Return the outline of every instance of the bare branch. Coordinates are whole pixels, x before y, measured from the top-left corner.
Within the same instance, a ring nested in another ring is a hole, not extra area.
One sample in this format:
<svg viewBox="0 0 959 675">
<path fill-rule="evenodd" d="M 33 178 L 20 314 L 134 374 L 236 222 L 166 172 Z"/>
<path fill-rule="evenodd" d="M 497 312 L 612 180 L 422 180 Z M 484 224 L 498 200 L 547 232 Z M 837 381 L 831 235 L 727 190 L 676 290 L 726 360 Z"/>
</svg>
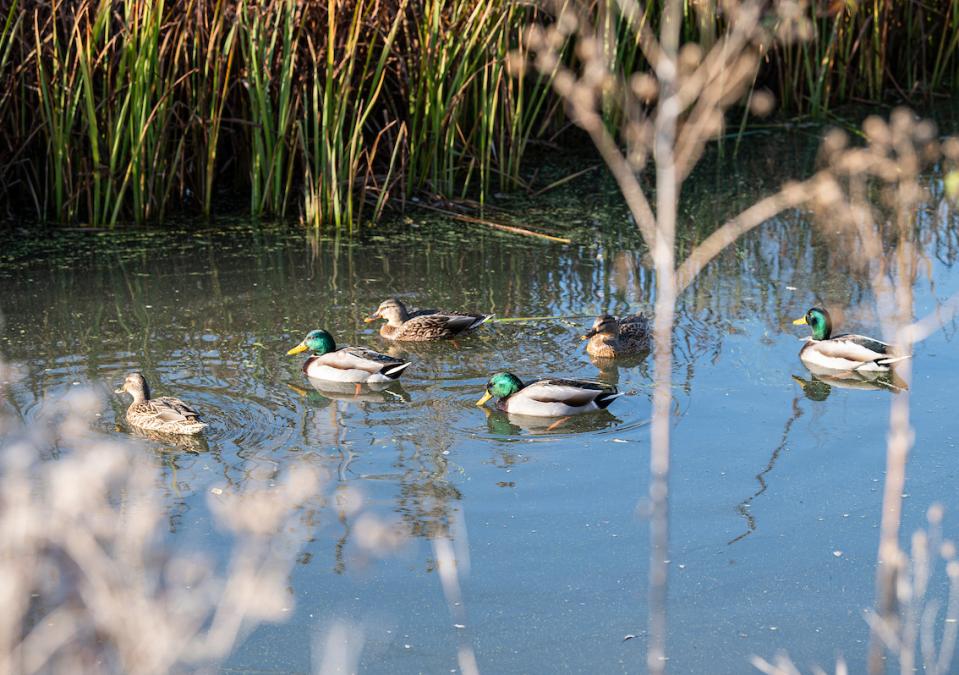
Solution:
<svg viewBox="0 0 959 675">
<path fill-rule="evenodd" d="M 685 290 L 706 265 L 742 235 L 788 208 L 794 208 L 806 202 L 817 188 L 820 177 L 815 176 L 802 183 L 787 185 L 777 193 L 761 200 L 743 211 L 715 231 L 700 244 L 692 252 L 680 266 L 677 272 L 677 285 L 679 293 Z"/>
<path fill-rule="evenodd" d="M 921 342 L 939 330 L 959 312 L 959 291 L 939 305 L 935 310 L 919 320 L 914 322 L 904 329 L 910 342 L 915 343 Z"/>
<path fill-rule="evenodd" d="M 656 224 L 655 217 L 638 179 L 613 138 L 609 135 L 599 115 L 592 115 L 587 119 L 578 120 L 581 125 L 589 134 L 616 181 L 644 239 L 648 248 L 653 249 L 656 239 Z"/>
<path fill-rule="evenodd" d="M 654 385 L 651 435 L 649 496 L 651 507 L 650 530 L 649 603 L 649 641 L 647 651 L 647 670 L 654 675 L 664 673 L 666 667 L 667 592 L 669 545 L 669 521 L 670 417 L 673 354 L 672 345 L 676 295 L 675 260 L 675 231 L 681 178 L 677 170 L 675 150 L 677 128 L 681 110 L 676 93 L 678 82 L 679 31 L 682 14 L 682 0 L 670 0 L 665 4 L 661 27 L 662 58 L 656 63 L 656 72 L 659 79 L 661 96 L 655 119 L 653 148 L 656 167 L 657 233 L 652 252 L 657 284 L 654 317 Z"/>
</svg>

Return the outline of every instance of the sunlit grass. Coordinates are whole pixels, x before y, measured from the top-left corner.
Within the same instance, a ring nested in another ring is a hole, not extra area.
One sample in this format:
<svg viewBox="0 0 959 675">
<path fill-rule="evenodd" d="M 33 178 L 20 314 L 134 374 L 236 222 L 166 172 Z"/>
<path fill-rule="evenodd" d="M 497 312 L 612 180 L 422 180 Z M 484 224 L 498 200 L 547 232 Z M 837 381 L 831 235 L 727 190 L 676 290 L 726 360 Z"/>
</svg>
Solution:
<svg viewBox="0 0 959 675">
<path fill-rule="evenodd" d="M 371 125 L 370 117 L 377 109 L 385 84 L 388 61 L 408 3 L 403 0 L 392 20 L 387 22 L 383 34 L 365 20 L 366 1 L 361 0 L 341 14 L 331 0 L 326 19 L 325 42 L 315 44 L 312 38 L 307 38 L 312 65 L 312 78 L 304 88 L 304 105 L 299 129 L 300 146 L 304 162 L 304 220 L 315 227 L 330 223 L 338 228 L 351 228 L 362 219 L 362 209 L 368 195 L 374 199 L 373 221 L 379 216 L 392 185 L 398 150 L 397 136 L 402 130 L 394 123 L 377 120 Z M 378 161 L 381 152 L 389 159 Z M 382 176 L 376 173 L 383 166 Z"/>
<path fill-rule="evenodd" d="M 122 221 L 158 222 L 172 209 L 208 216 L 221 207 L 259 217 L 294 217 L 314 227 L 352 229 L 377 219 L 388 205 L 402 206 L 411 196 L 487 201 L 493 192 L 532 188 L 522 162 L 531 141 L 550 140 L 565 126 L 563 106 L 542 68 L 511 69 L 511 55 L 525 54 L 525 29 L 530 23 L 551 24 L 556 6 L 574 5 L 600 29 L 594 37 L 611 55 L 609 76 L 623 79 L 650 69 L 636 41 L 622 39 L 636 28 L 597 0 L 542 5 L 512 0 L 187 0 L 89 0 L 25 4 L 12 0 L 0 16 L 0 141 L 2 200 L 8 213 L 62 223 L 110 226 Z M 753 86 L 772 89 L 786 114 L 825 115 L 842 102 L 899 100 L 918 103 L 959 83 L 959 0 L 940 0 L 930 3 L 809 3 L 801 39 L 757 45 L 764 62 Z M 708 47 L 724 29 L 725 14 L 709 2 L 685 3 L 681 39 Z M 602 107 L 609 130 L 621 127 L 622 108 L 613 100 Z M 656 32 L 661 17 L 656 2 L 641 17 Z M 562 47 L 561 58 L 571 63 L 580 58 L 575 49 Z M 772 12 L 765 23 L 773 36 L 779 20 Z"/>
</svg>

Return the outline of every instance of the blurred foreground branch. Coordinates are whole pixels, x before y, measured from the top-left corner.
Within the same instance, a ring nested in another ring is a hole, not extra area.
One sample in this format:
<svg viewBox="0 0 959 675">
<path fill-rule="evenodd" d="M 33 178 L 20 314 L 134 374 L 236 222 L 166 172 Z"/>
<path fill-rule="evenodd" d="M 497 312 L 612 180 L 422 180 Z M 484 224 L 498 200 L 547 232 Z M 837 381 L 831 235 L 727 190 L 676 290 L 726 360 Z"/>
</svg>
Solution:
<svg viewBox="0 0 959 675">
<path fill-rule="evenodd" d="M 804 182 L 788 184 L 775 194 L 757 202 L 714 231 L 677 267 L 675 257 L 676 218 L 682 184 L 699 160 L 707 143 L 723 134 L 728 108 L 745 97 L 756 77 L 760 56 L 773 45 L 809 38 L 811 31 L 803 3 L 787 0 L 771 3 L 743 1 L 689 3 L 695 12 L 723 13 L 725 32 L 708 45 L 680 44 L 679 28 L 685 4 L 678 0 L 661 3 L 658 38 L 649 29 L 651 4 L 640 5 L 634 0 L 594 3 L 556 2 L 555 22 L 549 26 L 530 25 L 527 36 L 528 54 L 513 54 L 512 67 L 521 74 L 530 62 L 543 74 L 551 74 L 554 91 L 565 101 L 568 116 L 588 133 L 612 173 L 651 254 L 656 276 L 654 331 L 655 376 L 651 435 L 649 505 L 650 530 L 649 635 L 645 665 L 652 674 L 666 669 L 666 599 L 668 547 L 668 486 L 670 455 L 670 416 L 673 325 L 677 297 L 706 265 L 741 236 L 786 209 L 799 207 L 814 212 L 828 237 L 838 232 L 849 260 L 869 274 L 887 339 L 909 354 L 914 340 L 930 328 L 929 319 L 913 324 L 913 288 L 920 255 L 914 241 L 916 212 L 922 193 L 918 178 L 921 171 L 944 156 L 954 164 L 959 162 L 959 141 L 938 142 L 934 126 L 900 109 L 887 122 L 872 116 L 863 123 L 865 147 L 849 147 L 845 135 L 836 131 L 825 138 L 821 153 L 825 167 Z M 903 633 L 896 593 L 905 570 L 899 542 L 901 503 L 907 458 L 912 442 L 908 392 L 892 398 L 877 576 L 877 603 L 869 671 L 881 673 L 883 646 L 915 645 L 915 638 Z M 635 46 L 643 54 L 651 70 L 627 75 L 621 67 L 622 55 Z M 753 114 L 765 114 L 774 105 L 768 92 L 752 91 L 747 104 Z M 649 192 L 647 167 L 652 158 L 655 175 L 655 212 Z M 904 672 L 911 672 L 912 652 L 898 651 Z M 907 390 L 912 368 L 907 360 L 898 372 Z M 928 663 L 937 663 L 953 649 L 946 634 L 938 657 Z M 576 58 L 572 63 L 562 55 L 573 44 Z"/>
<path fill-rule="evenodd" d="M 302 537 L 289 535 L 302 527 L 293 516 L 300 503 L 317 493 L 318 475 L 306 466 L 292 466 L 285 480 L 273 487 L 209 496 L 209 507 L 234 542 L 226 561 L 213 560 L 197 552 L 173 550 L 162 534 L 166 515 L 155 468 L 143 448 L 111 440 L 89 430 L 89 421 L 103 404 L 93 393 L 76 391 L 58 401 L 46 402 L 35 421 L 25 425 L 8 418 L 0 420 L 0 594 L 0 673 L 70 672 L 161 673 L 219 663 L 250 628 L 263 621 L 280 621 L 292 600 L 287 589 L 287 578 Z"/>
</svg>

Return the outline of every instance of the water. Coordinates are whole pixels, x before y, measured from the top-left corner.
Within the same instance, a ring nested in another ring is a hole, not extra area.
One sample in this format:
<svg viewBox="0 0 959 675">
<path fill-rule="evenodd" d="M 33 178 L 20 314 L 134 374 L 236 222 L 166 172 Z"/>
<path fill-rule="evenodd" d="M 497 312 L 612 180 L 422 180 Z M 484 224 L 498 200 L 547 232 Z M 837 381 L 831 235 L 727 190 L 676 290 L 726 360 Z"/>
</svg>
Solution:
<svg viewBox="0 0 959 675">
<path fill-rule="evenodd" d="M 63 234 L 46 243 L 8 237 L 0 267 L 3 356 L 25 365 L 27 376 L 4 390 L 3 406 L 30 419 L 41 401 L 85 384 L 104 392 L 103 416 L 91 422 L 109 435 L 125 435 L 124 402 L 109 393 L 129 370 L 142 369 L 157 394 L 177 394 L 201 410 L 211 425 L 201 440 L 180 446 L 143 438 L 161 470 L 172 542 L 220 551 L 227 545 L 209 519 L 211 489 L 271 481 L 295 461 L 311 462 L 330 476 L 325 489 L 302 513 L 314 526 L 289 581 L 288 621 L 255 629 L 225 664 L 228 671 L 309 672 L 334 621 L 345 620 L 362 632 L 362 672 L 451 672 L 463 642 L 473 645 L 482 672 L 643 672 L 649 535 L 642 511 L 648 484 L 651 363 L 597 370 L 578 341 L 596 314 L 651 308 L 653 276 L 610 181 L 594 176 L 531 206 L 517 197 L 500 203 L 523 223 L 571 234 L 571 246 L 518 237 L 412 210 L 399 230 L 381 229 L 357 242 L 311 241 L 289 228 L 220 223 L 218 229 Z M 841 310 L 842 329 L 878 333 L 868 283 L 802 214 L 791 211 L 744 238 L 707 269 L 681 299 L 677 329 L 671 511 L 669 639 L 672 672 L 747 673 L 749 656 L 787 649 L 800 665 L 831 664 L 839 653 L 862 672 L 868 631 L 861 612 L 871 606 L 890 393 L 814 385 L 797 356 L 804 329 L 790 323 L 814 303 Z M 913 397 L 916 444 L 908 470 L 903 531 L 920 527 L 932 502 L 946 505 L 945 535 L 957 538 L 957 428 L 952 414 L 956 324 L 950 323 L 915 350 Z M 503 368 L 527 378 L 549 375 L 606 379 L 628 394 L 603 413 L 552 428 L 475 407 L 488 375 Z M 692 240 L 786 176 L 808 173 L 811 144 L 778 140 L 775 153 L 760 146 L 751 161 L 703 169 L 685 191 L 684 229 Z M 308 330 L 323 327 L 342 344 L 364 344 L 414 360 L 399 384 L 384 392 L 318 391 L 301 375 L 302 357 L 284 356 Z M 391 294 L 421 305 L 496 313 L 498 318 L 554 317 L 493 324 L 455 343 L 391 346 L 361 319 Z M 958 290 L 956 215 L 932 199 L 920 221 L 926 270 L 915 288 L 917 317 Z M 448 539 L 459 553 L 463 604 L 450 611 L 439 578 L 433 541 Z M 380 553 L 364 544 L 373 522 L 399 524 L 413 535 L 405 547 Z"/>
</svg>

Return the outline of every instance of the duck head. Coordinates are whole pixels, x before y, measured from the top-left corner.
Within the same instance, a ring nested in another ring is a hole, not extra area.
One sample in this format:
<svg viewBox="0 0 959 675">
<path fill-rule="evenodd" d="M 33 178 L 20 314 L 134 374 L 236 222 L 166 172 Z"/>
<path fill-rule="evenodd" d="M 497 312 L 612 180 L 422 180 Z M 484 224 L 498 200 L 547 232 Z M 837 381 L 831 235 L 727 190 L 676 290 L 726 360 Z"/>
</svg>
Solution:
<svg viewBox="0 0 959 675">
<path fill-rule="evenodd" d="M 376 311 L 368 317 L 364 318 L 364 322 L 369 323 L 381 319 L 385 319 L 391 325 L 400 325 L 408 319 L 408 313 L 404 304 L 396 298 L 389 298 L 381 302 Z"/>
<path fill-rule="evenodd" d="M 605 314 L 596 318 L 590 330 L 580 338 L 584 340 L 591 338 L 597 335 L 602 335 L 610 337 L 617 337 L 619 330 L 619 325 L 617 320 L 613 315 Z"/>
<path fill-rule="evenodd" d="M 830 338 L 832 328 L 831 317 L 826 310 L 818 307 L 813 307 L 802 317 L 793 321 L 793 325 L 809 325 L 812 330 L 812 336 L 814 340 L 825 340 Z"/>
<path fill-rule="evenodd" d="M 488 381 L 485 392 L 482 398 L 475 404 L 481 406 L 494 397 L 504 400 L 524 387 L 523 383 L 518 377 L 508 372 L 502 372 L 493 375 Z"/>
<path fill-rule="evenodd" d="M 303 340 L 299 344 L 288 351 L 286 355 L 294 355 L 309 350 L 312 354 L 322 355 L 336 350 L 334 339 L 326 330 L 314 330 L 309 332 Z"/>
<path fill-rule="evenodd" d="M 127 393 L 131 395 L 136 403 L 150 398 L 150 392 L 148 384 L 142 374 L 138 372 L 132 372 L 127 375 L 123 383 L 114 393 L 119 394 Z"/>
</svg>

